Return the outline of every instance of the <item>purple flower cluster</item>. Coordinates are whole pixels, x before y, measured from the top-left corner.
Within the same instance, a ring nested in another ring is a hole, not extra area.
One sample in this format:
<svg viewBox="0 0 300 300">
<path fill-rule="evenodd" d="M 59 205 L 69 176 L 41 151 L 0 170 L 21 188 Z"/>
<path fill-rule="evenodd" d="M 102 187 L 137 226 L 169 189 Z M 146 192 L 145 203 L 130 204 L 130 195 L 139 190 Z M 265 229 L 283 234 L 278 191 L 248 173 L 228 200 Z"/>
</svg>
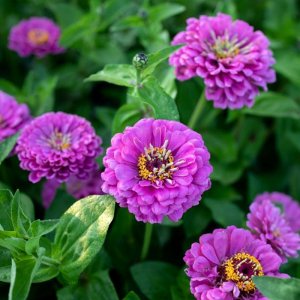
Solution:
<svg viewBox="0 0 300 300">
<path fill-rule="evenodd" d="M 134 214 L 138 221 L 154 223 L 161 223 L 165 215 L 173 221 L 179 220 L 185 211 L 199 203 L 202 193 L 210 188 L 211 183 L 209 177 L 212 171 L 212 167 L 209 162 L 210 155 L 200 135 L 179 122 L 163 120 L 143 119 L 131 127 L 127 127 L 123 133 L 117 134 L 112 139 L 111 146 L 107 151 L 104 161 L 105 171 L 101 174 L 104 181 L 102 188 L 104 192 L 113 195 L 121 207 L 127 207 L 130 212 Z"/>
<path fill-rule="evenodd" d="M 38 182 L 41 178 L 54 179 L 60 182 L 66 181 L 73 175 L 80 179 L 87 179 L 92 171 L 98 168 L 95 158 L 99 156 L 102 151 L 101 145 L 102 141 L 96 134 L 90 123 L 82 117 L 77 116 L 60 112 L 56 113 L 51 113 L 47 113 L 35 119 L 26 126 L 24 128 L 17 143 L 16 151 L 20 161 L 20 165 L 22 169 L 30 171 L 29 180 L 34 183 Z"/>
<path fill-rule="evenodd" d="M 11 29 L 9 36 L 9 49 L 17 52 L 20 56 L 25 57 L 33 54 L 34 55 L 41 58 L 49 54 L 59 54 L 65 50 L 58 45 L 60 34 L 60 29 L 52 20 L 42 17 L 34 17 L 22 21 Z"/>
<path fill-rule="evenodd" d="M 205 234 L 201 236 L 198 243 L 193 243 L 191 247 L 185 254 L 184 259 L 188 267 L 186 271 L 188 276 L 191 278 L 190 283 L 191 291 L 197 300 L 231 300 L 235 299 L 246 300 L 267 300 L 256 287 L 252 278 L 254 276 L 266 276 L 287 277 L 287 275 L 279 273 L 279 268 L 281 264 L 281 259 L 272 249 L 269 245 L 259 239 L 255 239 L 249 231 L 231 226 L 224 229 L 216 229 L 210 234 Z"/>
<path fill-rule="evenodd" d="M 76 176 L 72 175 L 66 183 L 66 191 L 76 199 L 81 199 L 90 195 L 102 195 L 103 193 L 101 189 L 101 186 L 103 182 L 101 178 L 101 174 L 100 170 L 96 170 L 90 174 L 88 178 L 84 179 L 78 179 Z M 51 204 L 55 197 L 57 190 L 61 184 L 61 183 L 54 179 L 46 181 L 43 187 L 42 194 L 43 204 L 45 208 L 49 208 Z"/>
<path fill-rule="evenodd" d="M 231 16 L 219 13 L 216 17 L 201 16 L 199 19 L 191 18 L 187 20 L 187 26 L 186 30 L 176 35 L 172 43 L 173 45 L 182 44 L 186 45 L 171 55 L 169 62 L 175 69 L 176 77 L 180 80 L 186 80 L 196 76 L 203 78 L 206 87 L 205 92 L 207 100 L 213 101 L 216 108 L 224 108 L 236 109 L 246 106 L 251 107 L 254 103 L 254 98 L 258 93 L 260 87 L 267 91 L 267 83 L 271 83 L 275 81 L 275 73 L 272 67 L 275 61 L 269 48 L 269 42 L 265 35 L 259 31 L 254 31 L 250 25 L 243 21 L 239 20 L 233 21 Z"/>
<path fill-rule="evenodd" d="M 29 110 L 26 104 L 20 104 L 11 96 L 0 90 L 0 142 L 10 136 L 18 132 L 31 118 Z"/>
<path fill-rule="evenodd" d="M 271 245 L 274 250 L 275 250 L 285 263 L 289 257 L 297 257 L 300 249 L 300 235 L 290 226 L 294 222 L 289 222 L 286 218 L 285 212 L 282 213 L 279 207 L 276 207 L 275 203 L 281 203 L 281 199 L 288 200 L 288 204 L 294 208 L 294 214 L 296 215 L 300 213 L 300 208 L 291 198 L 286 195 L 278 193 L 274 193 L 270 194 L 266 193 L 258 196 L 254 201 L 250 207 L 250 212 L 248 215 L 248 220 L 247 225 L 252 231 L 255 236 L 260 239 Z"/>
</svg>

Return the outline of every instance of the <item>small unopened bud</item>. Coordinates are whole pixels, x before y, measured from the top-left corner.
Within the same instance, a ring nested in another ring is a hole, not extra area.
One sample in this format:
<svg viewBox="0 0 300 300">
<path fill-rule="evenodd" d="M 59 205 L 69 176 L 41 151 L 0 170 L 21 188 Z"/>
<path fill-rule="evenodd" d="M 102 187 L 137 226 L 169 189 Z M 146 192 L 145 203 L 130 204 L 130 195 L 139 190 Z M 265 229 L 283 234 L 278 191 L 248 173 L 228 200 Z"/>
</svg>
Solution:
<svg viewBox="0 0 300 300">
<path fill-rule="evenodd" d="M 133 58 L 132 63 L 134 67 L 138 70 L 142 70 L 143 69 L 147 66 L 148 60 L 148 56 L 146 54 L 142 53 L 140 53 L 136 54 Z"/>
</svg>

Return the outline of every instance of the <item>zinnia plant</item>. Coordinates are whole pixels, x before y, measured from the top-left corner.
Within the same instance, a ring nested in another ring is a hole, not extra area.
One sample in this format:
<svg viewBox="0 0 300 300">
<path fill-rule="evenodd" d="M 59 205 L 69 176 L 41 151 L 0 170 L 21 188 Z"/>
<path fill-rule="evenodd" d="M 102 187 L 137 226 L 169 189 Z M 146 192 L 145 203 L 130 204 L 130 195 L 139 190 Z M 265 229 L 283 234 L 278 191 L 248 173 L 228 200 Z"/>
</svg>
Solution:
<svg viewBox="0 0 300 300">
<path fill-rule="evenodd" d="M 259 87 L 267 91 L 267 84 L 275 81 L 275 73 L 271 66 L 275 63 L 271 50 L 269 48 L 269 42 L 265 35 L 260 31 L 254 31 L 253 27 L 241 20 L 232 20 L 231 16 L 223 14 L 219 14 L 214 17 L 202 16 L 188 19 L 186 30 L 177 34 L 172 42 L 173 45 L 184 44 L 184 46 L 173 54 L 170 58 L 170 64 L 175 67 L 175 71 L 176 77 L 180 80 L 185 80 L 198 76 L 204 79 L 205 87 L 205 96 L 207 100 L 213 101 L 216 108 L 224 108 L 237 109 L 245 106 L 249 107 L 253 106 L 255 97 L 259 92 Z"/>
<path fill-rule="evenodd" d="M 27 20 L 23 20 L 12 28 L 9 37 L 9 43 L 8 47 L 12 50 L 17 52 L 20 56 L 25 57 L 30 55 L 34 55 L 41 58 L 49 54 L 59 54 L 65 50 L 59 46 L 60 28 L 51 20 L 47 18 L 37 17 L 33 17 Z"/>
</svg>

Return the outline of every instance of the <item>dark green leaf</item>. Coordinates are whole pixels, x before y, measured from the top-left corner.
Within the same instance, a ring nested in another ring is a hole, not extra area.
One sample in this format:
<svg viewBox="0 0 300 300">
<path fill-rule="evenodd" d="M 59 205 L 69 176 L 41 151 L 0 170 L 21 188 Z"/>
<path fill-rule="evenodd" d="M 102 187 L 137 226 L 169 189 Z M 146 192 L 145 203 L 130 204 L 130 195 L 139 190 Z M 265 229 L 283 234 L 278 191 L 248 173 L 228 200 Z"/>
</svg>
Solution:
<svg viewBox="0 0 300 300">
<path fill-rule="evenodd" d="M 232 133 L 228 133 L 224 131 L 218 130 L 210 130 L 210 131 L 203 133 L 203 138 L 208 149 L 209 149 L 213 156 L 217 157 L 219 161 L 221 161 L 225 163 L 229 163 L 234 161 L 237 159 L 238 153 L 238 146 L 234 137 Z"/>
<path fill-rule="evenodd" d="M 96 300 L 94 299 L 101 300 L 117 300 L 119 299 L 115 290 L 113 284 L 110 279 L 107 271 L 102 271 L 88 276 L 87 281 L 82 284 L 77 285 L 73 286 L 68 286 L 60 290 L 58 290 L 57 294 L 58 300 Z"/>
<path fill-rule="evenodd" d="M 105 195 L 103 196 L 90 196 L 78 201 L 69 208 L 60 219 L 55 236 L 54 249 L 55 253 L 54 257 L 61 261 L 61 266 L 60 271 L 65 280 L 71 284 L 76 282 L 80 274 L 93 259 L 100 250 L 104 242 L 109 225 L 113 218 L 115 202 L 114 198 L 110 196 Z"/>
<path fill-rule="evenodd" d="M 19 135 L 18 133 L 16 134 L 11 136 L 4 140 L 5 141 L 0 142 L 0 165 L 9 155 L 13 149 L 17 141 Z"/>
<path fill-rule="evenodd" d="M 234 162 L 229 164 L 223 164 L 222 160 L 217 160 L 211 159 L 211 163 L 213 167 L 213 172 L 211 176 L 211 179 L 218 181 L 225 185 L 227 185 L 231 184 L 235 182 L 242 176 L 244 167 L 239 163 L 238 162 Z"/>
<path fill-rule="evenodd" d="M 163 4 L 159 4 L 149 9 L 149 18 L 150 22 L 154 22 L 153 23 L 162 21 L 166 19 L 182 12 L 185 10 L 185 6 L 174 3 L 161 3 Z"/>
<path fill-rule="evenodd" d="M 243 212 L 236 204 L 228 202 L 209 199 L 205 199 L 204 203 L 205 203 L 206 206 L 210 208 L 213 218 L 217 223 L 225 227 L 226 227 L 230 225 L 235 225 L 238 227 L 242 227 L 244 222 L 245 217 Z"/>
<path fill-rule="evenodd" d="M 112 130 L 113 134 L 120 132 L 123 132 L 126 126 L 131 126 L 135 124 L 136 122 L 142 118 L 143 114 L 142 108 L 140 103 L 128 103 L 130 104 L 125 104 L 118 109 L 113 120 Z"/>
<path fill-rule="evenodd" d="M 298 86 L 300 86 L 300 58 L 298 53 L 286 53 L 286 51 L 283 52 L 285 53 L 281 53 L 276 56 L 276 62 L 275 66 L 274 66 L 277 72 L 281 74 L 287 78 L 292 82 Z"/>
<path fill-rule="evenodd" d="M 0 192 L 0 208 L 1 206 L 0 213 L 0 223 L 5 230 L 13 230 L 13 227 L 11 219 L 11 204 L 13 196 L 11 192 L 9 190 L 5 190 L 1 189 Z"/>
<path fill-rule="evenodd" d="M 294 100 L 284 95 L 277 93 L 271 92 L 267 92 L 261 94 L 256 98 L 254 106 L 251 108 L 244 109 L 243 112 L 249 114 L 261 116 L 271 117 L 275 117 L 279 118 L 284 117 L 296 119 L 300 119 L 300 108 Z"/>
<path fill-rule="evenodd" d="M 191 293 L 190 290 L 189 283 L 189 279 L 187 275 L 186 275 L 184 271 L 181 271 L 177 277 L 175 282 L 171 290 L 172 298 L 172 300 L 193 300 L 194 298 Z"/>
<path fill-rule="evenodd" d="M 171 287 L 174 283 L 174 279 L 177 276 L 178 270 L 175 266 L 167 263 L 159 262 L 143 262 L 135 265 L 131 267 L 131 273 L 135 281 L 140 289 L 147 298 L 151 300 L 166 299 L 171 299 Z"/>
<path fill-rule="evenodd" d="M 129 292 L 123 300 L 140 300 L 140 298 L 132 291 L 130 292 Z"/>
<path fill-rule="evenodd" d="M 76 42 L 82 39 L 87 36 L 89 36 L 97 31 L 99 27 L 96 23 L 97 23 L 98 19 L 96 14 L 95 13 L 91 13 L 85 15 L 81 18 L 75 23 L 73 23 L 64 30 L 61 37 L 60 41 L 61 45 L 67 48 L 71 46 Z"/>
<path fill-rule="evenodd" d="M 264 277 L 255 277 L 254 280 L 255 284 L 262 293 L 266 297 L 271 300 L 280 300 L 284 299 L 295 300 L 300 300 L 300 280 L 295 278 L 283 279 L 280 278 L 263 276 Z"/>
<path fill-rule="evenodd" d="M 156 119 L 179 120 L 179 115 L 175 101 L 162 89 L 157 80 L 154 77 L 150 76 L 143 82 L 142 87 L 138 88 L 138 94 L 141 100 L 142 101 L 148 104 L 153 108 Z"/>
<path fill-rule="evenodd" d="M 30 223 L 31 223 L 29 218 L 25 214 L 21 206 L 20 201 L 20 193 L 18 190 L 13 197 L 11 205 L 11 218 L 14 229 L 17 232 L 23 236 L 27 236 L 27 230 L 29 229 Z"/>
<path fill-rule="evenodd" d="M 181 45 L 177 45 L 175 46 L 171 46 L 163 49 L 151 54 L 149 54 L 148 58 L 148 62 L 146 67 L 143 71 L 142 69 L 142 77 L 144 78 L 152 74 L 157 66 L 165 60 L 175 51 L 181 47 L 183 46 Z"/>
<path fill-rule="evenodd" d="M 113 65 L 115 64 L 109 64 L 104 67 L 104 69 L 95 74 L 89 76 L 85 81 L 105 81 L 113 84 L 118 85 L 129 87 L 134 87 L 136 84 L 136 72 L 133 66 L 125 64 Z"/>
<path fill-rule="evenodd" d="M 36 260 L 35 258 L 28 258 L 28 259 L 17 261 L 12 260 L 11 275 L 11 283 L 9 293 L 9 300 L 24 300 L 27 298 L 34 275 L 40 264 L 40 260 Z"/>
</svg>

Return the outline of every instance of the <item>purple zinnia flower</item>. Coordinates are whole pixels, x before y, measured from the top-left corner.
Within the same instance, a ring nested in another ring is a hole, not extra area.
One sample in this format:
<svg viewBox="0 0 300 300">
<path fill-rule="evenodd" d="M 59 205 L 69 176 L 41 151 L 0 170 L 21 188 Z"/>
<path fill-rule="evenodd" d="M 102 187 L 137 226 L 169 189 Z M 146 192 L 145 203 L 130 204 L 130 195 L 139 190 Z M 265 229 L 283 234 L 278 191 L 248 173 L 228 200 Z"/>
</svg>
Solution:
<svg viewBox="0 0 300 300">
<path fill-rule="evenodd" d="M 259 195 L 255 198 L 254 202 L 261 202 L 265 200 L 266 199 L 268 199 L 274 203 L 275 205 L 280 207 L 281 209 L 282 214 L 292 229 L 293 230 L 297 232 L 300 231 L 300 206 L 299 202 L 298 202 L 291 197 L 285 194 L 279 192 L 275 192 L 269 193 L 266 192 L 260 195 Z"/>
<path fill-rule="evenodd" d="M 16 149 L 20 162 L 21 168 L 30 171 L 29 180 L 34 183 L 38 182 L 43 177 L 50 179 L 55 179 L 60 182 L 67 181 L 72 174 L 81 179 L 89 178 L 89 174 L 97 168 L 97 164 L 95 158 L 103 151 L 100 146 L 102 142 L 101 138 L 96 135 L 95 131 L 89 122 L 85 119 L 76 115 L 67 114 L 62 112 L 55 113 L 51 112 L 38 117 L 24 127 L 19 138 Z"/>
<path fill-rule="evenodd" d="M 11 96 L 0 90 L 0 141 L 1 141 L 16 133 L 31 119 L 29 110 L 27 104 L 20 104 Z"/>
<path fill-rule="evenodd" d="M 253 106 L 255 96 L 258 94 L 260 87 L 267 91 L 267 83 L 271 83 L 275 81 L 275 71 L 271 68 L 275 61 L 269 48 L 269 42 L 265 35 L 260 31 L 254 31 L 252 26 L 241 20 L 232 21 L 232 17 L 220 13 L 215 17 L 202 16 L 198 19 L 194 18 L 187 19 L 187 30 L 176 35 L 172 43 L 173 45 L 182 44 L 186 45 L 170 56 L 170 64 L 176 68 L 175 71 L 176 77 L 180 80 L 186 80 L 196 76 L 203 78 L 206 86 L 205 92 L 207 100 L 214 101 L 214 107 L 236 109 L 245 106 L 249 107 Z"/>
<path fill-rule="evenodd" d="M 45 56 L 48 54 L 59 54 L 65 50 L 58 45 L 60 34 L 60 28 L 51 20 L 47 18 L 41 17 L 34 17 L 22 21 L 12 28 L 9 35 L 9 49 L 16 51 L 20 56 L 24 57 L 28 56 L 32 54 L 40 58 Z"/>
<path fill-rule="evenodd" d="M 209 162 L 210 155 L 202 139 L 201 135 L 193 131 L 186 126 L 175 121 L 146 119 L 142 119 L 132 127 L 127 127 L 123 133 L 116 134 L 112 140 L 112 145 L 107 151 L 104 161 L 105 171 L 101 174 L 104 181 L 102 188 L 104 192 L 113 195 L 121 207 L 127 207 L 130 212 L 134 214 L 138 221 L 157 223 L 162 222 L 164 216 L 168 216 L 173 221 L 179 220 L 187 209 L 199 203 L 202 193 L 210 188 L 211 183 L 209 177 L 212 171 L 212 167 Z"/>
<path fill-rule="evenodd" d="M 235 226 L 230 226 L 225 229 L 216 229 L 210 234 L 205 234 L 201 236 L 198 243 L 193 243 L 191 247 L 184 256 L 184 260 L 188 267 L 186 271 L 187 275 L 191 278 L 190 283 L 191 291 L 197 300 L 231 300 L 235 299 L 244 300 L 267 300 L 257 289 L 252 279 L 253 276 L 266 276 L 287 277 L 287 275 L 279 273 L 279 268 L 282 261 L 280 257 L 275 253 L 269 245 L 262 241 L 254 238 L 248 230 L 236 228 Z"/>
<path fill-rule="evenodd" d="M 292 229 L 286 221 L 281 213 L 280 209 L 273 204 L 269 199 L 265 199 L 265 200 L 252 203 L 250 207 L 250 212 L 247 216 L 248 220 L 247 225 L 253 232 L 254 236 L 262 240 L 271 245 L 271 246 L 280 256 L 285 263 L 288 257 L 297 257 L 298 255 L 297 251 L 300 250 L 300 235 L 292 230 Z"/>
<path fill-rule="evenodd" d="M 76 176 L 72 175 L 66 183 L 66 189 L 68 193 L 76 199 L 81 199 L 88 196 L 93 195 L 102 195 L 103 193 L 101 187 L 103 181 L 101 178 L 101 174 L 100 170 L 96 170 L 91 173 L 87 179 L 78 179 Z M 61 183 L 54 179 L 50 180 L 47 180 L 44 184 L 42 192 L 42 196 L 43 202 L 45 208 L 49 208 L 51 204 L 55 197 L 57 190 L 61 184 Z"/>
</svg>

